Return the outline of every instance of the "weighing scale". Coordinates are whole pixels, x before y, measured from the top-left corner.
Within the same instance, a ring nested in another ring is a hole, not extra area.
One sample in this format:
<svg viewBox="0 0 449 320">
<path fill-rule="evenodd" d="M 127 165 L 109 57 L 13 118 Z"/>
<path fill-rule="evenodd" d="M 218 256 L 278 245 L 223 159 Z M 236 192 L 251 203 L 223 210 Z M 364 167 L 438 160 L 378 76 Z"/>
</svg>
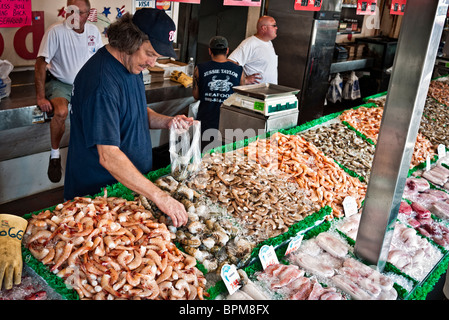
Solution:
<svg viewBox="0 0 449 320">
<path fill-rule="evenodd" d="M 298 100 L 296 96 L 300 90 L 283 86 L 267 83 L 253 85 L 237 86 L 233 88 L 234 93 L 223 102 L 220 109 L 220 113 L 219 130 L 224 143 L 231 143 L 256 136 L 267 132 L 294 127 L 298 122 L 299 111 L 298 106 Z"/>
</svg>

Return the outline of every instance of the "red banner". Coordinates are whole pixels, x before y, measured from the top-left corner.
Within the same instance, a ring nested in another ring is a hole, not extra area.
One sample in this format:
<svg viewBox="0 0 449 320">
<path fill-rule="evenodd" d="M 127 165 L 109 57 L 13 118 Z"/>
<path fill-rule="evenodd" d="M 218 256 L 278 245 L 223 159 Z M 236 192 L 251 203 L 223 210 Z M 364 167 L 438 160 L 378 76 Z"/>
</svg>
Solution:
<svg viewBox="0 0 449 320">
<path fill-rule="evenodd" d="M 377 1 L 375 0 L 358 0 L 357 3 L 357 12 L 355 12 L 359 15 L 374 15 L 376 11 Z"/>
<path fill-rule="evenodd" d="M 295 0 L 294 10 L 309 11 L 320 11 L 321 8 L 322 0 Z"/>
<path fill-rule="evenodd" d="M 8 1 L 0 1 L 0 28 L 4 28 L 7 27 L 12 28 L 26 26 L 31 25 L 32 21 L 31 12 L 31 0 L 10 0 Z"/>
<path fill-rule="evenodd" d="M 224 5 L 233 6 L 261 6 L 261 0 L 224 0 Z"/>
<path fill-rule="evenodd" d="M 395 15 L 404 15 L 405 6 L 406 4 L 406 0 L 392 0 L 390 11 L 390 14 Z"/>
</svg>

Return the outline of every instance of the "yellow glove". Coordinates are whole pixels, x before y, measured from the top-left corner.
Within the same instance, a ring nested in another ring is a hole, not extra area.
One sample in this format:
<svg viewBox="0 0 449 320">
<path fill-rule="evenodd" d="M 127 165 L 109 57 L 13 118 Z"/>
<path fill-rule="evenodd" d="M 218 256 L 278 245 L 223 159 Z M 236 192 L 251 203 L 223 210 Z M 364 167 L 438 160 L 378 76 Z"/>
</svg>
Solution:
<svg viewBox="0 0 449 320">
<path fill-rule="evenodd" d="M 186 88 L 192 85 L 193 81 L 193 78 L 182 72 L 176 70 L 171 73 L 170 80 L 180 83 Z"/>
<path fill-rule="evenodd" d="M 18 216 L 7 214 L 0 214 L 0 291 L 2 288 L 2 283 L 4 283 L 4 288 L 8 290 L 12 288 L 14 278 L 14 284 L 17 285 L 21 283 L 22 269 L 23 265 L 21 249 L 22 238 L 28 223 L 25 219 Z"/>
</svg>

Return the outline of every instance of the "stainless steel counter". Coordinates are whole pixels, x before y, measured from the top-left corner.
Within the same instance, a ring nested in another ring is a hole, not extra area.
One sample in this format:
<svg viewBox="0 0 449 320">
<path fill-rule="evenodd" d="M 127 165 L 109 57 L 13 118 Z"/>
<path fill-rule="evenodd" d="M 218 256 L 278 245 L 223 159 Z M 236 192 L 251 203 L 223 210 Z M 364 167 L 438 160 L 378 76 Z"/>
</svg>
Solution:
<svg viewBox="0 0 449 320">
<path fill-rule="evenodd" d="M 15 128 L 32 125 L 33 123 L 33 113 L 36 108 L 36 97 L 34 83 L 34 70 L 24 70 L 10 73 L 11 83 L 11 93 L 9 97 L 1 99 L 0 104 L 0 131 Z M 145 85 L 147 102 L 148 104 L 177 99 L 192 97 L 192 88 L 185 88 L 180 84 L 166 79 L 164 82 L 153 83 Z"/>
<path fill-rule="evenodd" d="M 50 147 L 50 120 L 39 123 L 33 122 L 35 110 L 39 110 L 36 104 L 36 99 L 34 83 L 34 70 L 11 72 L 11 95 L 0 102 L 0 203 L 4 203 L 30 195 L 58 187 L 63 186 L 64 178 L 58 183 L 54 184 L 49 181 L 46 174 Z M 178 83 L 167 80 L 163 82 L 145 85 L 147 102 L 152 109 L 159 113 L 171 116 L 188 112 L 189 104 L 195 101 L 192 95 L 192 89 L 184 87 Z M 151 130 L 151 135 L 153 147 L 165 144 L 168 140 L 166 130 Z M 67 117 L 66 124 L 66 130 L 61 143 L 62 163 L 64 172 L 66 155 L 70 132 L 70 121 Z"/>
</svg>

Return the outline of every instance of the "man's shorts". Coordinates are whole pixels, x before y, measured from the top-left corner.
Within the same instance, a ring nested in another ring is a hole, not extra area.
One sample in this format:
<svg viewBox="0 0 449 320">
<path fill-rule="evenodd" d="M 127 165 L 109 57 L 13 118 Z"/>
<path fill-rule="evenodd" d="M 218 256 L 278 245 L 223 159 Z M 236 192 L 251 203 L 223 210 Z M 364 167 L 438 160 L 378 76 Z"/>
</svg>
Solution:
<svg viewBox="0 0 449 320">
<path fill-rule="evenodd" d="M 45 83 L 45 91 L 47 99 L 50 100 L 60 97 L 65 98 L 70 103 L 71 99 L 72 89 L 72 85 L 64 83 L 60 81 L 53 77 L 50 80 Z"/>
</svg>

